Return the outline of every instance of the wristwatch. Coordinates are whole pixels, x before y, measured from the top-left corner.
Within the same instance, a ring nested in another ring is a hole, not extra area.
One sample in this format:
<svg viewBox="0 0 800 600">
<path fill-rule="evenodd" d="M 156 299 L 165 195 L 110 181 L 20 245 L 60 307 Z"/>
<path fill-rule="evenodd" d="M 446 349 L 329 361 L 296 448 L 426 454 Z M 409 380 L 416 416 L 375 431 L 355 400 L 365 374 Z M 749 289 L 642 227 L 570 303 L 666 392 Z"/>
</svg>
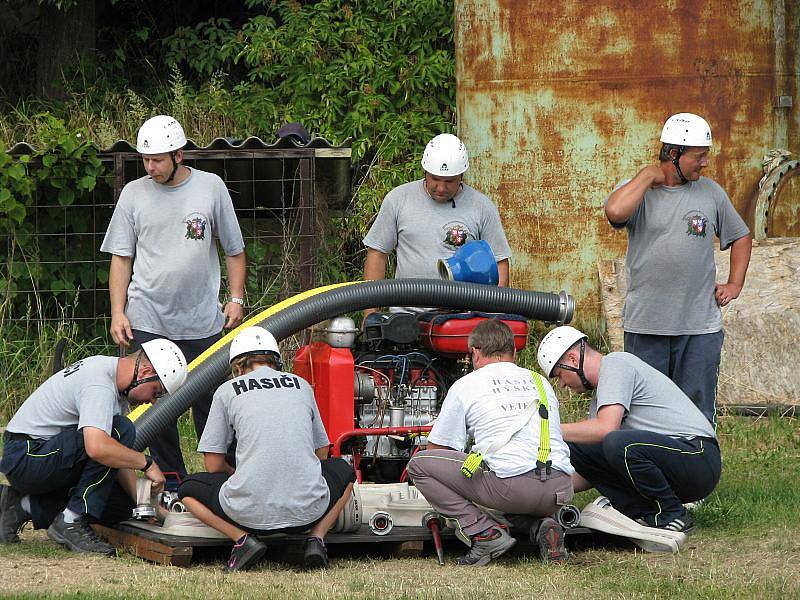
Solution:
<svg viewBox="0 0 800 600">
<path fill-rule="evenodd" d="M 241 306 L 244 306 L 244 300 L 243 298 L 231 297 L 229 300 L 229 302 L 235 303 Z"/>
<path fill-rule="evenodd" d="M 153 464 L 153 460 L 151 456 L 149 455 L 144 455 L 146 462 L 145 466 L 141 469 L 140 469 L 143 473 L 147 471 Z"/>
</svg>

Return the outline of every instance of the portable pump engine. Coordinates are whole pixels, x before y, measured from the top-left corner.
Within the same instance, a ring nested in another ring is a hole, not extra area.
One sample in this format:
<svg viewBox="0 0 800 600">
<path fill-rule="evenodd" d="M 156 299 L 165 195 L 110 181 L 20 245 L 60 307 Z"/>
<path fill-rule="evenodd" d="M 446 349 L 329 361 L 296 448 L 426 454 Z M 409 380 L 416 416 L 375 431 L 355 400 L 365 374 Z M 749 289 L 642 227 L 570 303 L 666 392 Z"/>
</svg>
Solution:
<svg viewBox="0 0 800 600">
<path fill-rule="evenodd" d="M 527 336 L 527 322 L 524 317 L 471 312 L 455 313 L 428 311 L 417 315 L 406 313 L 373 313 L 366 318 L 363 331 L 356 328 L 353 319 L 338 316 L 321 329 L 323 338 L 300 348 L 295 356 L 293 371 L 311 383 L 325 428 L 334 446 L 334 454 L 351 455 L 360 479 L 382 483 L 403 481 L 406 463 L 424 440 L 452 383 L 472 370 L 467 339 L 477 324 L 488 318 L 500 318 L 513 330 L 517 351 L 525 347 Z"/>
</svg>

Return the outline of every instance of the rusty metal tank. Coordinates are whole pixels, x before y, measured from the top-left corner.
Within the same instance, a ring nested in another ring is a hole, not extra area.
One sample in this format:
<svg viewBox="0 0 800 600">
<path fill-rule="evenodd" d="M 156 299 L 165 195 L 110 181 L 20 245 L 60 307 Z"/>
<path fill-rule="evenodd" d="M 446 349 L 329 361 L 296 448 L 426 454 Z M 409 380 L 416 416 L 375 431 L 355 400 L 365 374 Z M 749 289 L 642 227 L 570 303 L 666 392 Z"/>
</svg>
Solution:
<svg viewBox="0 0 800 600">
<path fill-rule="evenodd" d="M 577 298 L 581 320 L 601 316 L 597 261 L 624 255 L 627 235 L 613 230 L 605 219 L 601 204 L 616 184 L 657 160 L 660 129 L 668 115 L 681 111 L 699 113 L 710 122 L 715 140 L 710 165 L 705 174 L 720 183 L 752 227 L 762 156 L 775 147 L 800 154 L 800 120 L 797 91 L 800 72 L 800 7 L 795 0 L 670 0 L 599 0 L 589 3 L 572 0 L 546 3 L 509 0 L 455 0 L 455 37 L 459 133 L 470 150 L 472 166 L 466 179 L 497 202 L 513 251 L 512 283 L 517 287 L 540 290 L 566 290 Z M 794 215 L 778 228 L 781 235 L 800 235 L 798 220 Z M 795 215 L 797 211 L 784 203 L 783 213 Z"/>
</svg>

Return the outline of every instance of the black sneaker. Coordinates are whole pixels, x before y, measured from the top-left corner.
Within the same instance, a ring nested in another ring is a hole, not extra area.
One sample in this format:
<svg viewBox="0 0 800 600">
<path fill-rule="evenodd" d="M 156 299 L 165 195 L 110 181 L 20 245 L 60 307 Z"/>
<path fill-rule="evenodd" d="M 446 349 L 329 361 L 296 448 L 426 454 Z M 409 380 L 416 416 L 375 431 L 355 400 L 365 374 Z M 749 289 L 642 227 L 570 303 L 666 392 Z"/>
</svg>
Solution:
<svg viewBox="0 0 800 600">
<path fill-rule="evenodd" d="M 683 516 L 672 520 L 661 528 L 686 534 L 692 533 L 695 527 L 694 520 L 688 512 Z"/>
<path fill-rule="evenodd" d="M 483 566 L 487 564 L 492 560 L 502 555 L 516 544 L 516 539 L 510 536 L 508 532 L 503 528 L 499 527 L 491 527 L 483 532 L 472 537 L 472 545 L 469 552 L 464 556 L 457 558 L 456 563 L 460 566 Z"/>
<path fill-rule="evenodd" d="M 545 562 L 565 562 L 568 558 L 568 554 L 564 544 L 564 530 L 555 519 L 548 517 L 542 519 L 530 529 L 530 540 L 538 546 L 541 558 Z"/>
<path fill-rule="evenodd" d="M 246 534 L 233 548 L 229 559 L 223 570 L 224 572 L 245 570 L 257 562 L 266 552 L 267 548 L 265 544 L 252 535 Z"/>
<path fill-rule="evenodd" d="M 21 501 L 24 496 L 9 486 L 2 485 L 0 491 L 0 544 L 15 543 L 19 543 L 20 540 L 18 535 L 25 523 L 30 520 L 30 515 L 22 509 Z"/>
<path fill-rule="evenodd" d="M 304 557 L 303 564 L 306 569 L 314 569 L 327 567 L 329 562 L 326 549 L 323 541 L 317 537 L 307 537 L 304 547 Z"/>
<path fill-rule="evenodd" d="M 72 523 L 65 523 L 63 513 L 59 513 L 47 530 L 47 534 L 50 539 L 77 553 L 95 553 L 108 556 L 116 556 L 116 549 L 99 538 L 90 525 L 85 514 Z"/>
</svg>

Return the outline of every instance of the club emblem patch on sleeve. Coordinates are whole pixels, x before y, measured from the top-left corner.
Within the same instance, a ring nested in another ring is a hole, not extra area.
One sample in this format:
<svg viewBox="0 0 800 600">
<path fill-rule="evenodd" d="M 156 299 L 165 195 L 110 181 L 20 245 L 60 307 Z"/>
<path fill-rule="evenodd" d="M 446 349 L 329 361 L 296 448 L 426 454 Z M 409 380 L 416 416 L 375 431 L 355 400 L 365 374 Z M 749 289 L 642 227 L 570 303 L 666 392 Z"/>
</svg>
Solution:
<svg viewBox="0 0 800 600">
<path fill-rule="evenodd" d="M 185 235 L 186 239 L 199 240 L 205 239 L 205 232 L 207 223 L 207 219 L 201 214 L 197 213 L 193 213 L 185 218 L 186 231 Z"/>
<path fill-rule="evenodd" d="M 683 217 L 687 224 L 687 235 L 701 237 L 706 237 L 706 234 L 708 219 L 701 211 L 691 211 Z"/>
</svg>

